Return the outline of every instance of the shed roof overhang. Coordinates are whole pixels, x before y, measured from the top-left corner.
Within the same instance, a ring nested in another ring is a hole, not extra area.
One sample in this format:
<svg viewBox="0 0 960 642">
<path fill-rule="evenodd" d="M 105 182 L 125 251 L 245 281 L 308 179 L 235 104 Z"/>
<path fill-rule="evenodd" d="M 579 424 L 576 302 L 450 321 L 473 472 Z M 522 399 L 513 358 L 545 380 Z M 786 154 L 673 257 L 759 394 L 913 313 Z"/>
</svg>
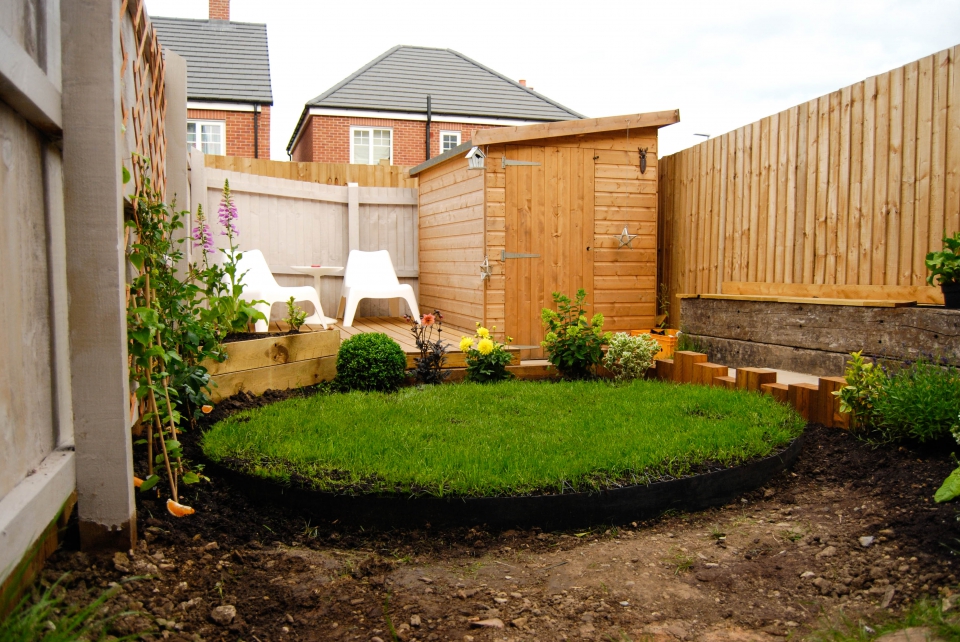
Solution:
<svg viewBox="0 0 960 642">
<path fill-rule="evenodd" d="M 511 143 L 560 137 L 573 136 L 647 128 L 659 128 L 680 122 L 679 110 L 664 111 L 587 119 L 564 121 L 481 130 L 476 132 L 472 140 L 465 143 L 411 169 L 408 173 L 413 176 L 430 167 L 437 165 L 463 153 L 471 147 L 505 143 Z"/>
</svg>

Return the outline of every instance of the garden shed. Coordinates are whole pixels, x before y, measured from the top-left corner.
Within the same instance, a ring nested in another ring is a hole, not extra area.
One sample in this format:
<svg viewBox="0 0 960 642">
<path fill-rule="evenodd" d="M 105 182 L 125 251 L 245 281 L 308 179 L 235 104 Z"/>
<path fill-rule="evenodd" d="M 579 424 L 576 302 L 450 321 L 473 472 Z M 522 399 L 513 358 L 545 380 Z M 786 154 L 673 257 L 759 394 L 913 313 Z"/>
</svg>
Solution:
<svg viewBox="0 0 960 642">
<path fill-rule="evenodd" d="M 579 287 L 587 290 L 591 313 L 603 312 L 608 330 L 626 330 L 652 327 L 656 313 L 657 269 L 657 160 L 658 128 L 680 121 L 677 110 L 475 131 L 473 139 L 410 170 L 410 174 L 419 178 L 419 259 L 420 305 L 423 310 L 439 309 L 450 324 L 471 329 L 476 322 L 497 328 L 497 337 L 512 336 L 524 359 L 541 357 L 540 308 L 553 307 L 552 292 L 557 291 L 573 296 Z"/>
</svg>

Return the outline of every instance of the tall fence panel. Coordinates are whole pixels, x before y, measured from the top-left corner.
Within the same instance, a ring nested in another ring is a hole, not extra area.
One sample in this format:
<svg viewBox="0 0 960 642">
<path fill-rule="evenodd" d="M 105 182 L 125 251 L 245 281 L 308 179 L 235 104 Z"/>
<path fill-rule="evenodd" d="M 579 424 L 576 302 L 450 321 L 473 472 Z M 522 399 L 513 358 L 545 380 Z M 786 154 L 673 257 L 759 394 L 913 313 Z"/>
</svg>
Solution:
<svg viewBox="0 0 960 642">
<path fill-rule="evenodd" d="M 192 192 L 194 196 L 194 213 L 199 202 L 209 214 L 216 238 L 222 238 L 216 223 L 216 214 L 224 182 L 228 179 L 239 214 L 240 246 L 242 250 L 261 249 L 280 285 L 315 285 L 313 277 L 297 272 L 292 266 L 345 266 L 350 249 L 369 251 L 385 249 L 389 251 L 400 281 L 411 284 L 417 291 L 418 272 L 417 211 L 417 190 L 408 188 L 371 188 L 325 185 L 209 168 L 194 162 L 191 171 Z M 323 277 L 319 293 L 326 316 L 335 316 L 340 299 L 342 276 Z M 365 299 L 358 309 L 358 316 L 389 316 L 389 302 Z M 350 189 L 358 190 L 355 216 L 350 215 Z M 355 234 L 351 234 L 351 225 L 356 225 Z M 355 248 L 351 248 L 351 238 L 355 239 Z M 409 311 L 403 303 L 401 313 Z"/>
<path fill-rule="evenodd" d="M 960 45 L 820 97 L 660 159 L 660 279 L 671 293 L 718 293 L 723 281 L 857 285 L 924 285 L 926 277 L 925 254 L 941 247 L 941 238 L 960 229 L 960 71 L 957 64 Z M 679 313 L 674 299 L 673 314 Z"/>
<path fill-rule="evenodd" d="M 213 155 L 206 155 L 204 160 L 207 167 L 264 176 L 332 185 L 345 185 L 349 183 L 356 183 L 362 187 L 385 187 L 418 188 L 418 178 L 409 176 L 409 166 L 386 165 L 382 164 L 370 165 L 335 163 L 280 161 Z"/>
</svg>

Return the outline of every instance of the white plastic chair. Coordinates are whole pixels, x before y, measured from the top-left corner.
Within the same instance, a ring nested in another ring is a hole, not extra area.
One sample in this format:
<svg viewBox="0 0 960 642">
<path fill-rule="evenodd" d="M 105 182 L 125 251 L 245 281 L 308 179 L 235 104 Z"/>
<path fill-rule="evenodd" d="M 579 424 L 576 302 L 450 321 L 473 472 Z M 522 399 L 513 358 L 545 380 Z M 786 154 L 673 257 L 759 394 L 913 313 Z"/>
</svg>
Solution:
<svg viewBox="0 0 960 642">
<path fill-rule="evenodd" d="M 354 319 L 359 301 L 365 298 L 380 299 L 402 298 L 406 301 L 414 317 L 419 319 L 420 313 L 413 288 L 407 284 L 400 284 L 388 251 L 384 250 L 369 252 L 350 250 L 345 270 L 340 304 L 344 309 L 343 323 L 344 327 L 351 327 Z"/>
<path fill-rule="evenodd" d="M 329 324 L 335 324 L 336 320 L 324 316 L 316 289 L 311 286 L 288 287 L 280 286 L 276 281 L 262 253 L 258 250 L 241 251 L 242 256 L 237 263 L 237 273 L 243 275 L 243 298 L 248 301 L 261 300 L 266 302 L 254 305 L 256 309 L 265 315 L 266 321 L 258 320 L 255 324 L 255 332 L 268 332 L 271 308 L 274 303 L 286 303 L 292 295 L 296 303 L 306 301 L 313 305 L 314 313 L 305 320 L 306 324 L 320 324 L 325 330 Z"/>
</svg>

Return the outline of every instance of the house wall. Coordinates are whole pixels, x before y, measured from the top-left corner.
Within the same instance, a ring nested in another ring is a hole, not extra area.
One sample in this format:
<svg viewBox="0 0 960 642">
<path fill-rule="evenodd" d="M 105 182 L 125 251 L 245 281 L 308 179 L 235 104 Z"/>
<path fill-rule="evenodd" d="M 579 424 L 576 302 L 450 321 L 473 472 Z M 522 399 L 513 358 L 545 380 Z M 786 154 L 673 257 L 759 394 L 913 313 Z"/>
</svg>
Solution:
<svg viewBox="0 0 960 642">
<path fill-rule="evenodd" d="M 461 158 L 451 160 L 420 173 L 419 239 L 420 279 L 419 301 L 422 312 L 440 309 L 448 323 L 467 329 L 484 320 L 484 286 L 479 276 L 479 268 L 484 256 L 484 172 L 467 170 L 467 160 Z"/>
<path fill-rule="evenodd" d="M 226 136 L 226 156 L 233 156 L 249 158 L 254 158 L 254 113 L 250 111 L 243 112 L 218 110 L 188 109 L 188 119 L 197 119 L 221 120 L 225 121 Z M 258 146 L 259 152 L 258 158 L 270 159 L 270 106 L 260 106 Z"/>
<path fill-rule="evenodd" d="M 426 126 L 425 121 L 337 116 L 310 115 L 303 131 L 292 151 L 292 160 L 302 162 L 350 163 L 350 125 L 389 127 L 393 129 L 393 165 L 418 165 L 426 160 L 424 146 Z M 461 142 L 469 140 L 475 130 L 496 128 L 498 125 L 480 125 L 473 123 L 442 123 L 434 121 L 431 125 L 431 158 L 440 154 L 440 131 L 461 131 Z"/>
</svg>

